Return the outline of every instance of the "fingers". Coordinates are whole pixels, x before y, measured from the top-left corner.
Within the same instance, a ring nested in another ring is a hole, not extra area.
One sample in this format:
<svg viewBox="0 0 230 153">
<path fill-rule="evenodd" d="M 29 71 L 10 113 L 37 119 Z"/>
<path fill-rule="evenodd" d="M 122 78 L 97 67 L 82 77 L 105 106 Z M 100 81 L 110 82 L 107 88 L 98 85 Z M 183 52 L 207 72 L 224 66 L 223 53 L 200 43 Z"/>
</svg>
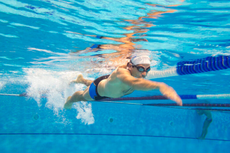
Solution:
<svg viewBox="0 0 230 153">
<path fill-rule="evenodd" d="M 180 106 L 184 105 L 182 104 L 182 100 L 180 98 L 175 102 Z"/>
<path fill-rule="evenodd" d="M 181 98 L 175 93 L 174 92 L 171 98 L 170 97 L 168 98 L 174 101 L 180 106 L 184 105 L 182 103 L 182 102 Z"/>
<path fill-rule="evenodd" d="M 178 96 L 176 92 L 174 93 L 176 98 L 175 101 L 179 106 L 182 106 L 182 101 L 179 95 Z"/>
</svg>

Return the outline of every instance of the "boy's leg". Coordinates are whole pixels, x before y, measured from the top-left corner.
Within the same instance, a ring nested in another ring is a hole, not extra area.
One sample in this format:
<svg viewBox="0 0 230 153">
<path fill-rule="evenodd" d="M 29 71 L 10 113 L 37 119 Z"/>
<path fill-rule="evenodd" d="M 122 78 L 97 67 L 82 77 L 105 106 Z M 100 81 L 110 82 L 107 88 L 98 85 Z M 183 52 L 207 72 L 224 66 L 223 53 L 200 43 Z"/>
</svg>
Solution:
<svg viewBox="0 0 230 153">
<path fill-rule="evenodd" d="M 77 79 L 71 82 L 76 83 L 81 83 L 87 85 L 85 86 L 90 86 L 93 81 L 92 80 L 88 80 L 84 78 L 82 74 L 78 75 Z"/>
<path fill-rule="evenodd" d="M 68 97 L 66 102 L 64 106 L 65 109 L 70 109 L 72 108 L 72 104 L 75 102 L 84 101 L 90 101 L 94 100 L 90 97 L 89 91 L 89 87 L 88 87 L 83 91 L 78 91 L 73 94 L 73 95 Z"/>
<path fill-rule="evenodd" d="M 84 100 L 82 96 L 82 95 L 84 91 L 78 91 L 76 92 L 71 96 L 68 97 L 64 105 L 64 108 L 67 109 L 71 109 L 72 107 L 73 102 L 83 101 Z"/>
</svg>

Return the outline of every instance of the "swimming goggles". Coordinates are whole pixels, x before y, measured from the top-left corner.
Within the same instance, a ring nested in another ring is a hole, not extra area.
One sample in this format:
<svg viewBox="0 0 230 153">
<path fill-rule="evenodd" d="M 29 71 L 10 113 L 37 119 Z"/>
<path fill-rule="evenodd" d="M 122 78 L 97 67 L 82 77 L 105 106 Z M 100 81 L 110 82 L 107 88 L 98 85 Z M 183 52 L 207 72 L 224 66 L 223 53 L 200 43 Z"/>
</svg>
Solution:
<svg viewBox="0 0 230 153">
<path fill-rule="evenodd" d="M 151 68 L 149 66 L 146 70 L 144 67 L 140 66 L 132 65 L 132 67 L 136 67 L 139 72 L 143 73 L 144 72 L 148 73 L 149 72 Z"/>
</svg>

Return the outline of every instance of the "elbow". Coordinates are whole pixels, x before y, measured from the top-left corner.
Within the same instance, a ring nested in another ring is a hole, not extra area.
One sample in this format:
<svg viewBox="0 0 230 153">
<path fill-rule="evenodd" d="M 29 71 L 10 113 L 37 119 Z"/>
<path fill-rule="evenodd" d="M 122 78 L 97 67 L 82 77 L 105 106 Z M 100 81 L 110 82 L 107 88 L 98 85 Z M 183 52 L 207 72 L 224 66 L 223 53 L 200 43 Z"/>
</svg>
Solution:
<svg viewBox="0 0 230 153">
<path fill-rule="evenodd" d="M 158 82 L 146 81 L 148 82 L 143 81 L 145 82 L 141 82 L 141 80 L 139 81 L 136 82 L 136 81 L 132 83 L 132 88 L 133 86 L 134 90 L 139 90 L 146 91 L 158 89 L 164 89 L 168 87 L 165 83 Z"/>
<path fill-rule="evenodd" d="M 169 86 L 168 85 L 162 82 L 158 82 L 158 86 L 157 84 L 158 89 L 164 88 Z"/>
</svg>

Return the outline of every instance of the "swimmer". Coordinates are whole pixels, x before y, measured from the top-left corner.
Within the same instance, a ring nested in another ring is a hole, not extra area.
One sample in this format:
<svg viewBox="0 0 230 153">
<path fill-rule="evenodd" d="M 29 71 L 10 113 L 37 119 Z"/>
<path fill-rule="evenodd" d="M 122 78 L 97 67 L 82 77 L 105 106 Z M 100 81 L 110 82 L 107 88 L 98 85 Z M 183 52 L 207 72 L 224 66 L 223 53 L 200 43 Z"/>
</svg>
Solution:
<svg viewBox="0 0 230 153">
<path fill-rule="evenodd" d="M 102 76 L 93 81 L 85 79 L 82 75 L 79 75 L 77 79 L 71 82 L 76 83 L 81 83 L 86 85 L 88 87 L 83 91 L 76 91 L 73 95 L 68 97 L 63 108 L 67 109 L 71 109 L 74 102 L 100 100 L 106 98 L 118 98 L 131 93 L 135 90 L 148 91 L 157 89 L 165 96 L 169 99 L 175 101 L 178 105 L 182 106 L 182 101 L 181 99 L 173 88 L 161 82 L 156 82 L 144 79 L 147 75 L 150 70 L 150 60 L 149 56 L 144 54 L 140 55 L 133 55 L 127 65 L 123 65 L 116 68 L 110 75 Z"/>
</svg>

